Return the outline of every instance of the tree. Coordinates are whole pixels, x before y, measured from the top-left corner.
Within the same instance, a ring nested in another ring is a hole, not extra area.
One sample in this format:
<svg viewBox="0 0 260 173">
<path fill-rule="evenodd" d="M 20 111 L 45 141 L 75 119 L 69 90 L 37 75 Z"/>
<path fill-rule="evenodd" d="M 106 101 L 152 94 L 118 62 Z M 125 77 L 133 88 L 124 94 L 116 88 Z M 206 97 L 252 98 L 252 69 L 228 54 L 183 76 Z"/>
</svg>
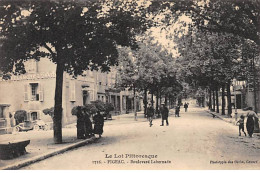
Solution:
<svg viewBox="0 0 260 173">
<path fill-rule="evenodd" d="M 138 43 L 138 49 L 133 51 L 128 48 L 121 48 L 120 55 L 119 70 L 118 68 L 119 78 L 118 83 L 120 86 L 134 88 L 140 92 L 144 92 L 144 99 L 145 109 L 147 106 L 147 98 L 146 94 L 148 90 L 152 95 L 156 94 L 157 98 L 156 107 L 157 112 L 158 108 L 159 99 L 163 96 L 167 98 L 167 96 L 174 97 L 176 92 L 180 89 L 179 84 L 176 79 L 176 68 L 174 65 L 174 60 L 171 54 L 168 53 L 163 47 L 163 46 L 154 41 L 153 38 L 145 37 L 147 38 Z"/>
<path fill-rule="evenodd" d="M 117 70 L 118 68 L 118 79 L 116 85 L 117 88 L 129 88 L 129 90 L 133 90 L 134 92 L 134 115 L 135 119 L 137 118 L 136 105 L 136 90 L 138 78 L 138 72 L 134 59 L 133 54 L 130 48 L 128 47 L 122 47 L 120 48 L 119 49 L 119 64 Z"/>
<path fill-rule="evenodd" d="M 47 115 L 51 116 L 52 120 L 54 116 L 54 107 L 50 107 L 52 108 L 47 108 L 42 111 L 45 115 Z"/>
<path fill-rule="evenodd" d="M 228 103 L 228 114 L 231 115 L 232 111 L 231 107 L 231 103 L 230 84 L 233 78 L 235 78 L 240 71 L 237 67 L 238 67 L 237 59 L 240 57 L 240 47 L 241 41 L 240 37 L 236 37 L 230 34 L 222 34 L 206 32 L 203 32 L 195 28 L 190 28 L 188 32 L 180 37 L 177 35 L 175 38 L 178 43 L 177 45 L 182 61 L 179 62 L 183 65 L 182 70 L 187 82 L 195 87 L 201 86 L 202 87 L 208 87 L 210 93 L 213 92 L 213 101 L 212 99 L 213 106 L 212 110 L 215 111 L 215 104 L 216 102 L 217 112 L 219 111 L 218 99 L 214 96 L 218 95 L 218 91 L 221 85 L 227 85 Z M 211 93 L 210 96 L 211 99 Z"/>
<path fill-rule="evenodd" d="M 260 44 L 260 27 L 259 23 L 260 15 L 260 1 L 256 0 L 201 0 L 197 1 L 193 0 L 174 0 L 170 1 L 164 0 L 153 0 L 149 10 L 157 14 L 157 13 L 164 14 L 165 10 L 169 9 L 172 14 L 166 13 L 165 19 L 170 22 L 166 25 L 170 25 L 179 17 L 183 17 L 183 15 L 187 16 L 192 19 L 193 23 L 188 26 L 190 27 L 197 27 L 202 30 L 211 32 L 220 33 L 227 33 L 247 39 L 248 39 L 254 42 L 259 46 Z"/>
<path fill-rule="evenodd" d="M 237 37 L 247 42 L 251 42 L 259 48 L 255 49 L 259 52 L 260 38 L 260 1 L 256 0 L 197 0 L 199 1 L 191 0 L 174 0 L 170 1 L 164 0 L 153 0 L 150 7 L 150 11 L 157 15 L 163 15 L 161 23 L 167 29 L 172 27 L 175 22 L 184 18 L 191 20 L 182 21 L 187 27 L 185 28 L 197 28 L 203 32 L 207 32 L 227 35 L 228 33 L 233 37 Z M 227 87 L 229 87 L 231 82 L 227 80 Z M 231 108 L 229 104 L 229 114 L 232 112 Z M 239 45 L 242 43 L 238 42 L 233 44 Z M 256 92 L 255 95 L 255 105 L 256 103 Z M 182 31 L 182 33 L 186 31 L 184 28 Z M 259 62 L 259 56 L 256 56 Z M 252 85 L 256 87 L 256 83 Z"/>
<path fill-rule="evenodd" d="M 96 70 L 100 67 L 102 71 L 108 71 L 110 66 L 117 63 L 117 54 L 116 45 L 121 44 L 132 48 L 136 48 L 135 39 L 135 33 L 144 31 L 147 27 L 146 21 L 143 14 L 143 5 L 139 9 L 134 1 L 128 2 L 119 2 L 111 7 L 111 2 L 107 1 L 66 1 L 55 1 L 51 0 L 45 1 L 0 1 L 0 37 L 3 38 L 0 53 L 0 70 L 5 74 L 12 72 L 15 65 L 15 74 L 26 72 L 24 68 L 23 62 L 29 59 L 34 59 L 38 60 L 42 57 L 47 57 L 56 64 L 56 83 L 54 113 L 54 143 L 62 143 L 62 97 L 63 73 L 67 72 L 75 77 L 83 73 L 84 70 Z"/>
<path fill-rule="evenodd" d="M 27 116 L 27 112 L 24 110 L 17 110 L 14 115 L 15 121 L 16 119 L 16 124 L 17 124 L 21 123 L 25 121 Z"/>
</svg>

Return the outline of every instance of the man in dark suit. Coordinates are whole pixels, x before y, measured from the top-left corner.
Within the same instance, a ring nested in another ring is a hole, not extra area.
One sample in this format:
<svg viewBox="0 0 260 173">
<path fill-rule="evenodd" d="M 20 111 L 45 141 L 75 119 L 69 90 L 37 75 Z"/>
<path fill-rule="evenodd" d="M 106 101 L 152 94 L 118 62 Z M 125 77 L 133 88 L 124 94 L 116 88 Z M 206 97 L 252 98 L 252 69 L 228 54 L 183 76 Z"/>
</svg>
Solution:
<svg viewBox="0 0 260 173">
<path fill-rule="evenodd" d="M 147 109 L 147 118 L 149 122 L 150 128 L 153 124 L 152 123 L 154 115 L 154 109 L 151 105 L 150 103 Z"/>
<path fill-rule="evenodd" d="M 161 126 L 164 126 L 164 120 L 166 120 L 166 125 L 168 126 L 169 125 L 168 120 L 169 111 L 165 104 L 162 104 L 161 112 L 162 116 L 162 122 Z"/>
</svg>

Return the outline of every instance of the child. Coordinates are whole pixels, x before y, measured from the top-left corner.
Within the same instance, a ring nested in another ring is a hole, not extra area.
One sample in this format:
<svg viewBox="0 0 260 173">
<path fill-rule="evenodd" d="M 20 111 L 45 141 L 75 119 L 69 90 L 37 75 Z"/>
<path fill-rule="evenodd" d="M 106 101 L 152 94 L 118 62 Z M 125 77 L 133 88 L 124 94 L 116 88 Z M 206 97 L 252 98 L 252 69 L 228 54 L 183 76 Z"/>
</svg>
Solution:
<svg viewBox="0 0 260 173">
<path fill-rule="evenodd" d="M 240 119 L 238 120 L 236 124 L 238 125 L 239 123 L 239 136 L 241 136 L 241 132 L 240 132 L 242 129 L 242 133 L 243 131 L 246 137 L 246 133 L 244 131 L 244 117 L 243 113 L 240 117 Z"/>
</svg>

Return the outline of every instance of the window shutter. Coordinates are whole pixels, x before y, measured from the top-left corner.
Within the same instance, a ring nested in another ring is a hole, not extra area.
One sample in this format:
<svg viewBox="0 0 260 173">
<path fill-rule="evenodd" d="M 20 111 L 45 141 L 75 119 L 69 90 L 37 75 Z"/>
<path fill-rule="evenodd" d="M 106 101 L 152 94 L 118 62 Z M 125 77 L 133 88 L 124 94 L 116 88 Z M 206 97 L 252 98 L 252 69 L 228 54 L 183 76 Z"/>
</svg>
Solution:
<svg viewBox="0 0 260 173">
<path fill-rule="evenodd" d="M 75 98 L 75 81 L 73 80 L 71 81 L 70 82 L 70 101 L 76 101 Z"/>
<path fill-rule="evenodd" d="M 24 101 L 28 102 L 29 100 L 29 89 L 30 89 L 28 84 L 25 84 L 24 87 Z"/>
<path fill-rule="evenodd" d="M 38 85 L 39 87 L 39 101 L 43 102 L 44 100 L 44 94 L 43 89 L 43 85 L 39 83 Z"/>
</svg>

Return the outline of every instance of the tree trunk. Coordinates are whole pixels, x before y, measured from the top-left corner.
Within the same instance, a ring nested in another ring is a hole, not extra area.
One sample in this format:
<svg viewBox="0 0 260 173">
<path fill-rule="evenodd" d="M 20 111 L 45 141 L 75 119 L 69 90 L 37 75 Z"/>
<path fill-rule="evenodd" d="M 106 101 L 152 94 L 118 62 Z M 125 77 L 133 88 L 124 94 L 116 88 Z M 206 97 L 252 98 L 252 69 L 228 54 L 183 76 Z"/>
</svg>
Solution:
<svg viewBox="0 0 260 173">
<path fill-rule="evenodd" d="M 215 113 L 215 105 L 216 107 L 215 103 L 216 99 L 215 98 L 215 94 L 214 89 L 212 90 L 213 96 L 213 101 L 212 99 L 213 103 L 213 109 L 212 109 Z"/>
<path fill-rule="evenodd" d="M 161 91 L 162 90 L 158 89 L 159 98 L 158 109 L 158 117 L 161 117 L 160 109 L 160 105 L 162 104 L 161 98 L 162 100 Z"/>
<path fill-rule="evenodd" d="M 181 106 L 182 102 L 182 96 L 179 96 L 178 99 L 178 106 Z"/>
<path fill-rule="evenodd" d="M 162 100 L 161 91 L 159 91 L 159 105 L 163 104 L 162 103 Z"/>
<path fill-rule="evenodd" d="M 159 93 L 157 89 L 156 100 L 156 112 L 158 115 L 158 107 L 159 97 Z"/>
<path fill-rule="evenodd" d="M 136 103 L 137 105 L 136 100 L 136 90 L 134 85 L 134 112 L 135 120 L 137 120 L 137 106 Z"/>
<path fill-rule="evenodd" d="M 225 115 L 225 104 L 226 106 L 225 99 L 225 84 L 222 84 L 222 115 Z"/>
<path fill-rule="evenodd" d="M 216 108 L 217 108 L 216 112 L 219 113 L 219 103 L 218 96 L 219 98 L 218 91 L 218 85 L 216 88 Z"/>
<path fill-rule="evenodd" d="M 146 118 L 147 108 L 147 89 L 145 89 L 144 92 L 144 118 Z"/>
<path fill-rule="evenodd" d="M 154 106 L 154 101 L 153 97 L 154 95 L 152 91 L 151 100 L 151 104 L 153 108 Z"/>
<path fill-rule="evenodd" d="M 230 81 L 228 81 L 227 86 L 227 94 L 228 108 L 228 116 L 231 117 L 232 111 L 231 98 L 230 85 Z"/>
<path fill-rule="evenodd" d="M 209 109 L 211 112 L 212 108 L 212 99 L 211 90 L 209 88 Z"/>
<path fill-rule="evenodd" d="M 56 76 L 56 80 L 55 97 L 54 114 L 53 121 L 54 139 L 54 143 L 58 144 L 62 143 L 62 95 L 63 83 L 63 79 L 64 65 L 60 62 L 57 63 Z"/>
</svg>

